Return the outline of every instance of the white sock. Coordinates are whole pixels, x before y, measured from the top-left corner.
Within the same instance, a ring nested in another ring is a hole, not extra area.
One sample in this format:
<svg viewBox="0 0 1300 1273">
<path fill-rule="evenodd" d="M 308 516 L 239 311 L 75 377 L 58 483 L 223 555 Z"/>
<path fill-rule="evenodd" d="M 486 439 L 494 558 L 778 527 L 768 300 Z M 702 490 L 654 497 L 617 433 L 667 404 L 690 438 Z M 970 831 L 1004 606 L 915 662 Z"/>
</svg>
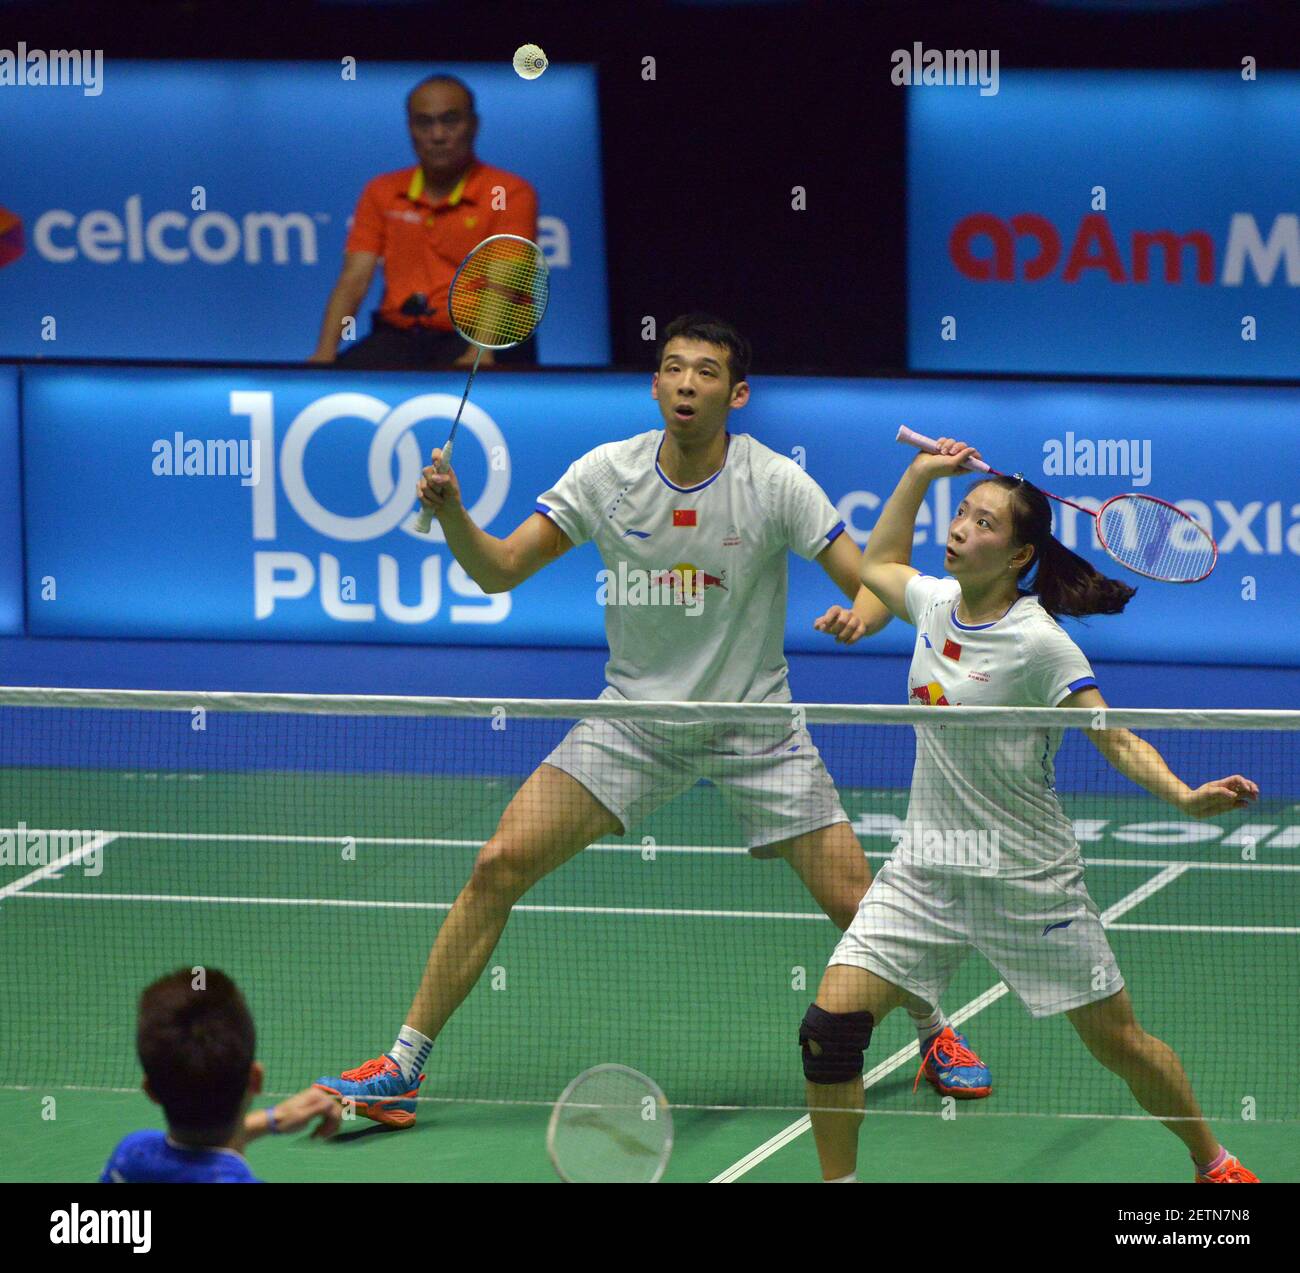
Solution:
<svg viewBox="0 0 1300 1273">
<path fill-rule="evenodd" d="M 396 1061 L 405 1080 L 413 1082 L 422 1072 L 434 1042 L 410 1026 L 404 1024 L 389 1055 Z"/>
<path fill-rule="evenodd" d="M 825 1180 L 824 1183 L 856 1183 L 856 1173 L 852 1172 L 844 1176 L 829 1180 Z"/>
<path fill-rule="evenodd" d="M 920 1043 L 923 1045 L 950 1024 L 941 1007 L 936 1007 L 933 1012 L 926 1016 L 909 1013 L 917 1032 Z"/>
</svg>

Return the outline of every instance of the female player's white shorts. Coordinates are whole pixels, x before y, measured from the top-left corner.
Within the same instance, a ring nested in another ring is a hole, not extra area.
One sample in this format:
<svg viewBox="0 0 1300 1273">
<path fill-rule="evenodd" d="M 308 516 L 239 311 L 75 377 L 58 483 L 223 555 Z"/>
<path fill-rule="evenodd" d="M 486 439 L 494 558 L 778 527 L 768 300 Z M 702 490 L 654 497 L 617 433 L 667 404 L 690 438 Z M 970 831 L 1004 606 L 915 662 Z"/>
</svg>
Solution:
<svg viewBox="0 0 1300 1273">
<path fill-rule="evenodd" d="M 985 957 L 1034 1017 L 1045 1017 L 1110 997 L 1125 985 L 1096 907 L 1084 884 L 1082 865 L 1067 865 L 1046 876 L 1008 878 L 937 869 L 894 858 L 882 866 L 828 963 L 861 967 L 910 992 L 932 1006 L 939 1003 L 959 965 L 973 949 Z"/>
<path fill-rule="evenodd" d="M 579 721 L 544 761 L 575 778 L 622 823 L 626 834 L 662 805 L 706 778 L 715 784 L 738 820 L 750 851 L 848 820 L 832 780 L 807 730 L 782 726 L 680 725 L 592 719 Z"/>
</svg>

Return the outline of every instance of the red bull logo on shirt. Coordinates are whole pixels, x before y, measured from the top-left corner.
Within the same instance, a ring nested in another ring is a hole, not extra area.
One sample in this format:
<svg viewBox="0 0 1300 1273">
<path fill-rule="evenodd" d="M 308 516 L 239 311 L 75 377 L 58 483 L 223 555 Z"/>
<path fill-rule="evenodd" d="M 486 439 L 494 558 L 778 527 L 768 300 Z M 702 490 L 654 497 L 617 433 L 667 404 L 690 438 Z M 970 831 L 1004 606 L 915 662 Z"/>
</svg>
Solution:
<svg viewBox="0 0 1300 1273">
<path fill-rule="evenodd" d="M 659 586 L 669 587 L 684 601 L 689 598 L 702 595 L 709 587 L 718 587 L 726 591 L 726 585 L 723 577 L 712 575 L 691 563 L 678 563 L 666 572 L 662 572 L 653 578 L 651 582 Z"/>
<path fill-rule="evenodd" d="M 912 687 L 910 695 L 911 700 L 930 706 L 946 706 L 951 705 L 946 697 L 942 686 L 937 682 L 931 682 L 925 685 Z"/>
</svg>

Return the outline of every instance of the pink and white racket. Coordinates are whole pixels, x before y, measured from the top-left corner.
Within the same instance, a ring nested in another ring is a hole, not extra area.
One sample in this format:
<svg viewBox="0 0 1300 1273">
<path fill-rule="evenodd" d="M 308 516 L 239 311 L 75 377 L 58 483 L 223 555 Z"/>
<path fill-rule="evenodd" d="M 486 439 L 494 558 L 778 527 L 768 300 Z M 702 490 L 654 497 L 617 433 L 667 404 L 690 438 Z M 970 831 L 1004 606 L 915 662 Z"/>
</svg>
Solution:
<svg viewBox="0 0 1300 1273">
<path fill-rule="evenodd" d="M 1127 569 L 1148 578 L 1169 583 L 1195 583 L 1207 578 L 1217 564 L 1217 545 L 1210 533 L 1187 513 L 1167 501 L 1149 495 L 1127 492 L 1110 498 L 1095 511 L 1046 491 L 1042 492 L 1050 498 L 1087 514 L 1095 519 L 1099 543 L 1110 556 Z M 938 453 L 938 442 L 905 427 L 900 427 L 896 440 L 930 453 Z M 964 468 L 1008 477 L 981 460 L 968 460 Z"/>
</svg>

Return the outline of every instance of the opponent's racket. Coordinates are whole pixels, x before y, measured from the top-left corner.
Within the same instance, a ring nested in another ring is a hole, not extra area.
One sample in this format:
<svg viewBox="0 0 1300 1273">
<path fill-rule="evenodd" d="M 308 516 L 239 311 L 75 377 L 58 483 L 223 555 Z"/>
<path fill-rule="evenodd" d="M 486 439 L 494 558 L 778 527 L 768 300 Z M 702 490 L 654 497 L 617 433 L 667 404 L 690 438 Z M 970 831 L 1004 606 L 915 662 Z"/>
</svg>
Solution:
<svg viewBox="0 0 1300 1273">
<path fill-rule="evenodd" d="M 568 1085 L 553 1108 L 547 1132 L 547 1151 L 561 1179 L 569 1183 L 655 1183 L 661 1178 L 669 1160 L 673 1142 L 672 1114 L 663 1093 L 651 1079 L 627 1066 L 604 1063 L 586 1070 Z"/>
<path fill-rule="evenodd" d="M 458 333 L 478 350 L 439 465 L 441 473 L 449 470 L 455 434 L 484 349 L 505 350 L 526 341 L 541 322 L 549 297 L 549 270 L 540 248 L 530 240 L 516 235 L 494 235 L 481 242 L 462 260 L 449 289 L 448 311 Z M 414 528 L 421 533 L 428 533 L 433 519 L 433 509 L 422 506 Z"/>
<path fill-rule="evenodd" d="M 1050 498 L 1094 517 L 1099 543 L 1110 556 L 1127 569 L 1145 577 L 1164 582 L 1185 583 L 1199 582 L 1210 575 L 1217 561 L 1218 546 L 1209 532 L 1188 514 L 1167 501 L 1146 494 L 1123 493 L 1110 498 L 1095 511 L 1046 491 L 1042 492 Z M 901 426 L 895 440 L 935 454 L 938 442 Z M 1007 477 L 983 461 L 971 459 L 962 467 Z"/>
</svg>

